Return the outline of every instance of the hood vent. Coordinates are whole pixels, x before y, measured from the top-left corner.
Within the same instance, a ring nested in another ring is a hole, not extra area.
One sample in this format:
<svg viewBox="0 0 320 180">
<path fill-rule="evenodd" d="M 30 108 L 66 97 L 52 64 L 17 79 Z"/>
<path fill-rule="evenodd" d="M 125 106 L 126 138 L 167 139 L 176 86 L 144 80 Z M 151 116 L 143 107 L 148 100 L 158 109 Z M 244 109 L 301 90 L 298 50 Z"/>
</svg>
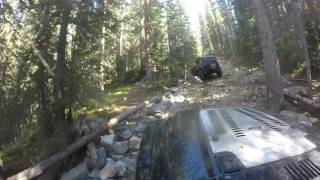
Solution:
<svg viewBox="0 0 320 180">
<path fill-rule="evenodd" d="M 245 108 L 214 108 L 212 109 L 200 109 L 199 114 L 200 118 L 211 149 L 212 153 L 231 152 L 241 161 L 246 168 L 248 168 L 272 162 L 289 157 L 293 157 L 304 153 L 313 149 L 317 146 L 314 144 L 305 137 L 306 133 L 299 133 L 285 122 L 275 117 L 270 117 L 266 114 L 262 112 L 257 113 L 256 110 L 252 110 Z M 290 170 L 295 170 L 290 167 L 286 167 Z M 302 169 L 306 169 L 306 167 L 303 166 Z M 314 168 L 311 163 L 310 167 Z M 286 125 L 282 127 L 280 124 Z"/>
<path fill-rule="evenodd" d="M 316 178 L 320 176 L 320 167 L 318 166 L 310 160 L 309 159 L 305 159 L 294 163 L 289 164 L 283 168 L 286 170 L 290 177 L 291 177 L 296 180 L 311 180 Z"/>
<path fill-rule="evenodd" d="M 246 135 L 243 132 L 235 122 L 232 117 L 231 117 L 227 111 L 222 109 L 223 110 L 219 110 L 219 111 L 221 115 L 232 131 L 234 136 L 237 137 L 242 137 Z"/>
<path fill-rule="evenodd" d="M 269 120 L 274 123 L 281 126 L 285 126 L 286 125 L 275 118 L 269 115 L 267 115 L 263 113 L 257 111 L 251 108 L 248 108 L 246 107 L 241 109 L 248 111 L 246 112 L 249 112 L 253 114 Z"/>
<path fill-rule="evenodd" d="M 236 111 L 237 111 L 248 116 L 249 117 L 257 121 L 265 126 L 270 129 L 277 131 L 281 131 L 281 130 L 278 126 L 281 124 L 275 123 L 272 121 L 268 121 L 271 119 L 266 119 L 258 115 L 253 114 L 249 113 L 251 112 L 245 111 L 242 109 L 236 109 Z"/>
</svg>

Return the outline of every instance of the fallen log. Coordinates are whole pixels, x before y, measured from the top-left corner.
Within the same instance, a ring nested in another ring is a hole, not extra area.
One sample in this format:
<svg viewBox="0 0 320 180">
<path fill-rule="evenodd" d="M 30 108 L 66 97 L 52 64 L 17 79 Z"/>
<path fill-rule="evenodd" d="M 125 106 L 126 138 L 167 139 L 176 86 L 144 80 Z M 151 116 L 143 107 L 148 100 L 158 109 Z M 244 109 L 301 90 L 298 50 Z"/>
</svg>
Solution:
<svg viewBox="0 0 320 180">
<path fill-rule="evenodd" d="M 95 139 L 100 136 L 108 132 L 108 130 L 112 128 L 120 122 L 126 119 L 133 114 L 151 104 L 151 103 L 147 101 L 145 102 L 140 104 L 127 111 L 116 116 L 108 121 L 108 123 L 104 124 L 93 132 L 92 132 L 87 135 L 82 137 L 72 144 L 67 147 L 65 151 L 56 154 L 52 156 L 47 159 L 42 161 L 36 165 L 22 171 L 17 174 L 10 177 L 6 180 L 28 180 L 34 178 L 38 176 L 51 167 L 57 163 L 62 161 L 68 157 L 69 156 L 78 151 L 79 149 Z"/>
<path fill-rule="evenodd" d="M 314 108 L 318 110 L 320 110 L 320 103 L 317 103 L 308 98 L 303 97 L 298 94 L 293 93 L 285 90 L 283 90 L 283 93 L 285 97 L 293 99 L 305 104 Z"/>
</svg>

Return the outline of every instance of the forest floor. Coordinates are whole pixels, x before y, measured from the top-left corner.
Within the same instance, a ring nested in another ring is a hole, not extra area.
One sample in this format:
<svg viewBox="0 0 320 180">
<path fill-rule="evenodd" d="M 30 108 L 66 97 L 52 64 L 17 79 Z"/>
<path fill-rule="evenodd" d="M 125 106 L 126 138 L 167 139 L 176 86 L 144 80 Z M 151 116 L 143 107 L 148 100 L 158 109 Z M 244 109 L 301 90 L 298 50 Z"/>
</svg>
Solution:
<svg viewBox="0 0 320 180">
<path fill-rule="evenodd" d="M 130 179 L 134 179 L 134 172 L 138 149 L 131 149 L 131 143 L 139 142 L 142 137 L 143 129 L 150 120 L 159 119 L 165 119 L 184 109 L 208 107 L 243 107 L 241 106 L 252 107 L 267 112 L 269 108 L 267 100 L 268 95 L 263 72 L 257 68 L 250 69 L 236 66 L 229 62 L 222 60 L 221 64 L 224 74 L 222 78 L 213 78 L 202 83 L 180 83 L 174 87 L 149 88 L 144 85 L 144 82 L 138 82 L 134 84 L 119 86 L 108 91 L 109 92 L 97 93 L 86 101 L 84 108 L 80 109 L 77 113 L 85 114 L 87 122 L 90 126 L 96 122 L 108 119 L 146 100 L 150 100 L 151 98 L 158 97 L 162 99 L 161 103 L 157 105 L 138 113 L 129 119 L 127 123 L 121 125 L 115 129 L 114 135 L 107 135 L 101 138 L 100 143 L 96 144 L 98 151 L 104 146 L 104 137 L 107 141 L 109 137 L 115 138 L 114 143 L 118 143 L 117 140 L 122 139 L 128 141 L 128 148 L 126 152 L 121 153 L 120 157 L 116 155 L 112 155 L 114 151 L 106 148 L 109 160 L 111 159 L 116 164 L 125 164 L 127 168 L 124 176 Z M 304 111 L 288 105 L 287 109 L 303 113 Z M 105 172 L 105 169 L 90 169 L 88 171 L 101 173 Z M 113 179 L 121 179 L 119 173 Z M 126 135 L 130 132 L 128 137 L 122 137 L 124 133 Z M 70 175 L 68 172 L 63 174 L 66 176 Z M 118 173 L 122 170 L 119 168 Z M 159 95 L 161 92 L 162 96 Z"/>
</svg>

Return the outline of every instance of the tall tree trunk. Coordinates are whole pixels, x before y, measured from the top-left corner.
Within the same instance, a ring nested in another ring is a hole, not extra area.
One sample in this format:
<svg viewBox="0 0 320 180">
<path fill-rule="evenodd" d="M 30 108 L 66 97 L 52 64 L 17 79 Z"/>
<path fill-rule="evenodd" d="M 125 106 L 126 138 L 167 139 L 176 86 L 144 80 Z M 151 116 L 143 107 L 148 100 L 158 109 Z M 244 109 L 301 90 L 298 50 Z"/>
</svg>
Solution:
<svg viewBox="0 0 320 180">
<path fill-rule="evenodd" d="M 274 42 L 273 35 L 270 23 L 263 0 L 249 0 L 252 7 L 253 12 L 256 18 L 257 27 L 259 31 L 260 35 L 260 39 L 263 50 L 263 56 L 264 68 L 266 73 L 267 85 L 272 94 L 271 100 L 272 106 L 272 110 L 277 112 L 280 111 L 280 107 L 283 99 L 282 89 L 282 85 L 280 77 L 280 68 L 279 61 L 276 49 Z"/>
<path fill-rule="evenodd" d="M 235 56 L 234 49 L 234 39 L 235 35 L 234 30 L 234 21 L 230 11 L 227 4 L 225 0 L 219 0 L 220 6 L 219 6 L 221 10 L 224 23 L 226 25 L 225 30 L 226 30 L 226 34 L 225 38 L 229 45 L 231 53 L 231 56 Z"/>
<path fill-rule="evenodd" d="M 41 121 L 40 124 L 44 129 L 44 130 L 48 136 L 49 136 L 52 131 L 52 127 L 53 123 L 51 121 L 50 114 L 52 113 L 48 112 L 48 107 L 47 93 L 46 89 L 47 89 L 46 81 L 47 81 L 45 73 L 45 67 L 41 60 L 39 58 L 38 63 L 38 69 L 36 73 L 36 77 L 37 91 L 40 104 L 40 117 Z M 41 28 L 39 29 L 39 33 L 36 39 L 36 48 L 39 50 L 40 56 L 41 54 L 40 58 L 44 58 L 44 60 L 48 62 L 50 58 L 49 52 L 48 51 L 50 44 L 50 38 L 52 33 L 51 31 L 49 13 L 50 13 L 51 5 L 50 1 L 46 1 L 44 5 L 44 10 L 41 16 L 40 23 Z"/>
<path fill-rule="evenodd" d="M 102 23 L 103 23 L 101 27 L 102 29 L 101 28 L 102 35 L 100 43 L 101 43 L 101 52 L 100 69 L 100 87 L 101 91 L 104 91 L 105 89 L 105 84 L 106 80 L 105 73 L 105 66 L 106 48 L 106 43 L 105 39 L 106 31 L 106 23 L 105 18 L 106 16 L 107 0 L 102 0 L 101 3 L 103 15 L 104 19 L 103 17 Z"/>
<path fill-rule="evenodd" d="M 62 13 L 61 22 L 58 40 L 57 47 L 57 60 L 56 67 L 55 88 L 55 115 L 57 120 L 61 120 L 64 121 L 65 119 L 65 110 L 66 106 L 67 98 L 65 94 L 66 81 L 65 81 L 67 77 L 66 76 L 66 39 L 68 31 L 68 27 L 71 9 L 71 4 L 70 0 L 64 0 L 64 4 Z"/>
<path fill-rule="evenodd" d="M 151 46 L 150 41 L 150 28 L 147 26 L 149 26 L 150 14 L 148 9 L 150 9 L 149 4 L 150 6 L 150 0 L 140 0 L 140 9 L 141 7 L 140 14 L 140 24 L 141 28 L 140 37 L 140 51 L 141 71 L 144 76 L 145 75 L 148 82 L 149 83 L 150 83 L 151 75 L 151 63 L 150 50 Z"/>
<path fill-rule="evenodd" d="M 293 4 L 294 8 L 293 9 L 294 16 L 293 22 L 295 29 L 295 35 L 299 41 L 297 42 L 299 47 L 300 48 L 304 58 L 308 84 L 311 86 L 312 81 L 311 72 L 310 57 L 308 49 L 307 42 L 305 36 L 305 30 L 304 25 L 305 23 L 302 16 L 303 9 L 303 5 L 301 1 L 299 0 L 293 0 Z"/>
<path fill-rule="evenodd" d="M 310 18 L 312 18 L 314 28 L 316 31 L 318 38 L 319 40 L 320 38 L 320 14 L 318 10 L 317 11 L 317 6 L 318 0 L 305 0 L 308 8 L 308 12 L 310 16 Z"/>
<path fill-rule="evenodd" d="M 127 65 L 126 61 L 126 56 L 125 42 L 126 38 L 125 33 L 126 26 L 124 20 L 124 15 L 126 11 L 126 0 L 123 0 L 122 10 L 121 15 L 121 22 L 119 36 L 119 52 L 116 64 L 117 78 L 120 82 L 123 81 L 124 81 L 124 76 L 126 69 L 126 65 Z"/>
</svg>

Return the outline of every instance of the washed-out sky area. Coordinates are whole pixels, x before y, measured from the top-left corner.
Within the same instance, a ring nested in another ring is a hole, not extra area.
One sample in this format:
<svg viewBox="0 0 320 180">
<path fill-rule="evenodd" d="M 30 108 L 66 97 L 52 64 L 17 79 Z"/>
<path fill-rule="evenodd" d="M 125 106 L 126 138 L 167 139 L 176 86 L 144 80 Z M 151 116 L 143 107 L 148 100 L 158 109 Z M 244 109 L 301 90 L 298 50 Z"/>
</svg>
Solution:
<svg viewBox="0 0 320 180">
<path fill-rule="evenodd" d="M 199 30 L 200 26 L 199 19 L 199 15 L 201 15 L 203 16 L 205 12 L 205 5 L 207 2 L 207 0 L 181 0 L 181 1 L 185 7 L 185 10 L 189 18 L 191 25 L 193 31 L 198 33 L 200 32 Z"/>
</svg>

